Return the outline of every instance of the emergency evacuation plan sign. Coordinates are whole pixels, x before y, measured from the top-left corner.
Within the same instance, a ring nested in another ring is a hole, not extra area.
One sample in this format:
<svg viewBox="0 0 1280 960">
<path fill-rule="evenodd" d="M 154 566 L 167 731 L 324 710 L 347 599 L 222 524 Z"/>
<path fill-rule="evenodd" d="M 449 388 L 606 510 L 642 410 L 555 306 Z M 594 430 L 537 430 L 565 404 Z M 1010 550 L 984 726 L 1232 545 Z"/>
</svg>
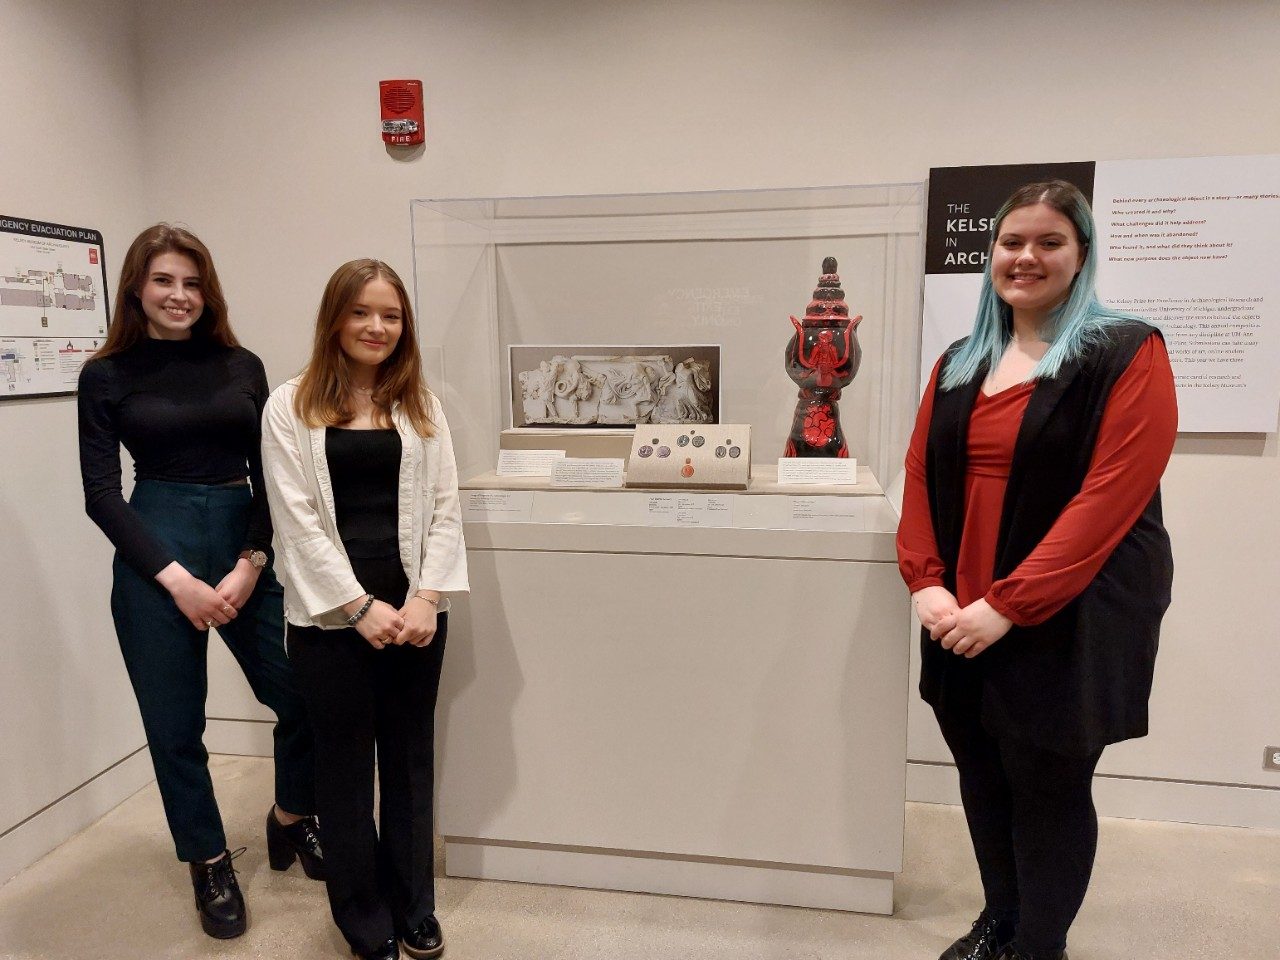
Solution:
<svg viewBox="0 0 1280 960">
<path fill-rule="evenodd" d="M 105 268 L 101 234 L 93 229 L 67 226 L 0 215 L 0 399 L 75 393 L 80 367 L 104 341 L 108 322 Z"/>
</svg>

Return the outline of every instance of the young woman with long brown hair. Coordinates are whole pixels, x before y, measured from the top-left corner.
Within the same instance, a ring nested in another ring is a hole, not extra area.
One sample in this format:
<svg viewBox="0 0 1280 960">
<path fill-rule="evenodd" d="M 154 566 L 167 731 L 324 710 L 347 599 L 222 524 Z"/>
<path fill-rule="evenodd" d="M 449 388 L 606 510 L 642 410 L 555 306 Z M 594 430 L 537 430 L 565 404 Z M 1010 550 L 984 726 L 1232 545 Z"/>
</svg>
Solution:
<svg viewBox="0 0 1280 960">
<path fill-rule="evenodd" d="M 414 958 L 436 957 L 445 947 L 435 911 L 432 843 L 434 712 L 447 630 L 447 593 L 468 590 L 455 460 L 443 411 L 423 380 L 413 316 L 404 284 L 387 264 L 368 259 L 345 263 L 329 280 L 318 313 L 311 359 L 303 373 L 271 393 L 263 421 L 263 456 L 272 515 L 280 538 L 289 652 L 317 735 L 317 807 L 325 830 L 328 893 L 335 922 L 358 957 L 382 960 L 398 957 L 400 946 Z M 380 835 L 373 818 L 375 747 L 380 787 Z"/>
<path fill-rule="evenodd" d="M 161 795 L 179 860 L 189 862 L 201 924 L 208 935 L 224 939 L 244 933 L 247 921 L 207 767 L 204 743 L 208 631 L 215 626 L 243 669 L 256 697 L 277 714 L 275 804 L 268 815 L 267 833 L 273 866 L 284 870 L 299 854 L 308 875 L 319 879 L 323 865 L 315 824 L 312 737 L 284 650 L 281 591 L 270 567 L 272 530 L 262 482 L 258 423 L 268 390 L 262 361 L 239 345 L 230 328 L 226 302 L 208 249 L 184 228 L 159 223 L 138 235 L 125 257 L 106 343 L 83 368 L 79 383 L 80 452 L 87 511 L 116 547 L 112 612 L 125 663 L 138 700 Z M 122 497 L 120 444 L 134 457 L 136 482 L 129 502 Z"/>
</svg>

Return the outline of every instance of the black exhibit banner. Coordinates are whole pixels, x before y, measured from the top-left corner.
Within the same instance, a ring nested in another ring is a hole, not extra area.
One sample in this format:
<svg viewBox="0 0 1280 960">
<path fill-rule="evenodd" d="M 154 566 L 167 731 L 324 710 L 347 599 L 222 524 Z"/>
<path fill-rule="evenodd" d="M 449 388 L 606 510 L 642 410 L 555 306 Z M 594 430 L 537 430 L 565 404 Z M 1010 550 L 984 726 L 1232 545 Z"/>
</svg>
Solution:
<svg viewBox="0 0 1280 960">
<path fill-rule="evenodd" d="M 925 274 L 980 273 L 985 265 L 991 237 L 992 219 L 1005 199 L 1023 184 L 1052 179 L 1061 179 L 1073 183 L 1092 201 L 1095 164 L 1092 162 L 937 168 L 930 171 L 927 212 Z"/>
</svg>

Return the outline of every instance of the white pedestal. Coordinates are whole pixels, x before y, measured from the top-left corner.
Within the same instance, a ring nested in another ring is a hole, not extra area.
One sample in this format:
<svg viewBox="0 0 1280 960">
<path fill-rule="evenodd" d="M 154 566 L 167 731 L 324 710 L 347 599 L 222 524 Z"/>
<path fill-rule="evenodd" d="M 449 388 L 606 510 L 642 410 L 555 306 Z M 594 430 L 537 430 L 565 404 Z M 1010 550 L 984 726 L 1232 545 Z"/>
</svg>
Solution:
<svg viewBox="0 0 1280 960">
<path fill-rule="evenodd" d="M 454 603 L 441 693 L 438 827 L 446 842 L 447 874 L 884 913 L 892 913 L 892 881 L 902 859 L 908 653 L 903 641 L 909 605 L 894 563 L 893 533 L 765 529 L 671 529 L 618 523 L 467 523 L 472 597 Z"/>
</svg>

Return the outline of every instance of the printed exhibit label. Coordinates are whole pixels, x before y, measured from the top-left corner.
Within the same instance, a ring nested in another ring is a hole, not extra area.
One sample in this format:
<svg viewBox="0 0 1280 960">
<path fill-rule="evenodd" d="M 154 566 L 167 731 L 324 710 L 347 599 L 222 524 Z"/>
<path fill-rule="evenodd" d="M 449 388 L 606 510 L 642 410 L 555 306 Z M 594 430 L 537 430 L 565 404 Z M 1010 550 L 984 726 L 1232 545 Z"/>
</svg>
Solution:
<svg viewBox="0 0 1280 960">
<path fill-rule="evenodd" d="M 549 449 L 521 450 L 503 449 L 498 452 L 497 476 L 517 476 L 550 477 L 555 463 L 566 456 L 566 451 Z"/>
<path fill-rule="evenodd" d="M 474 522 L 529 522 L 532 518 L 534 491 L 486 490 L 466 490 L 461 492 L 463 521 Z"/>
<path fill-rule="evenodd" d="M 734 495 L 684 494 L 653 494 L 647 498 L 645 522 L 655 526 L 700 527 L 732 527 Z"/>
<path fill-rule="evenodd" d="M 784 457 L 778 459 L 778 483 L 782 485 L 857 485 L 857 460 L 851 458 Z"/>
<path fill-rule="evenodd" d="M 790 529 L 844 532 L 861 532 L 864 528 L 865 498 L 842 496 L 817 496 L 809 497 L 797 496 L 791 498 L 789 525 Z"/>
<path fill-rule="evenodd" d="M 624 478 L 624 460 L 620 458 L 565 458 L 556 461 L 552 468 L 550 484 L 553 488 L 622 488 Z"/>
</svg>

